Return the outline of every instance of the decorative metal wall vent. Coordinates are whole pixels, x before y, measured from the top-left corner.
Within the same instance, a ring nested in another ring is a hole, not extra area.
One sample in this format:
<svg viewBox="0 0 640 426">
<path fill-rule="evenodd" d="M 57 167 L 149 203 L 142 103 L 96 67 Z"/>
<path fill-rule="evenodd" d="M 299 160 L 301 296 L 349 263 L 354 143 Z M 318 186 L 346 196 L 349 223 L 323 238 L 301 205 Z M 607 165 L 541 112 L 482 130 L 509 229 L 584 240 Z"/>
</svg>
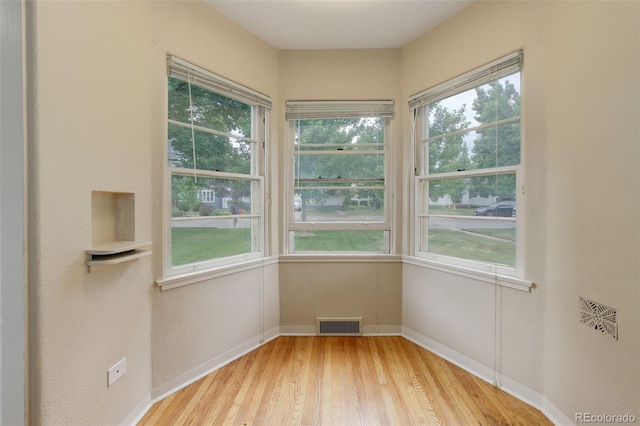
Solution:
<svg viewBox="0 0 640 426">
<path fill-rule="evenodd" d="M 317 317 L 317 335 L 330 336 L 359 336 L 362 334 L 361 327 L 362 317 L 337 318 Z"/>
<path fill-rule="evenodd" d="M 617 311 L 612 308 L 579 296 L 580 314 L 580 322 L 590 328 L 601 333 L 606 336 L 618 341 L 618 334 Z"/>
</svg>

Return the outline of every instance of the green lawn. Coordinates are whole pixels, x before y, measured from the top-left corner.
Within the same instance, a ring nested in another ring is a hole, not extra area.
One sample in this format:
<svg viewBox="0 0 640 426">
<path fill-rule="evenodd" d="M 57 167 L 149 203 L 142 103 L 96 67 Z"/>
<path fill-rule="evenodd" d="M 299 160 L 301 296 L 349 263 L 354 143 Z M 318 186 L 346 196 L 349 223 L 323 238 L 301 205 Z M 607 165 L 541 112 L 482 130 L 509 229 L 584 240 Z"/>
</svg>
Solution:
<svg viewBox="0 0 640 426">
<path fill-rule="evenodd" d="M 515 266 L 515 242 L 491 239 L 454 230 L 432 229 L 429 234 L 429 246 L 428 250 L 430 253 L 439 254 L 461 258 L 488 262 L 511 266 Z"/>
<path fill-rule="evenodd" d="M 176 266 L 245 253 L 251 252 L 250 232 L 250 228 L 234 228 L 228 229 L 206 228 L 172 228 L 172 265 Z"/>
<path fill-rule="evenodd" d="M 468 229 L 467 231 L 503 239 L 499 240 L 453 230 L 431 229 L 429 240 L 429 252 L 439 254 L 467 259 L 477 260 L 511 266 L 515 266 L 515 229 Z M 172 265 L 176 266 L 251 252 L 250 228 L 218 229 L 214 228 L 172 228 Z M 314 231 L 312 232 L 295 232 L 294 243 L 296 252 L 315 251 L 351 251 L 384 252 L 384 231 Z"/>
<path fill-rule="evenodd" d="M 490 236 L 491 237 L 498 238 L 510 241 L 515 241 L 516 237 L 516 232 L 515 228 L 506 228 L 490 229 L 492 228 L 486 229 L 482 228 L 480 229 L 464 229 L 464 231 Z"/>
<path fill-rule="evenodd" d="M 312 232 L 295 232 L 294 241 L 295 252 L 314 251 L 370 251 L 368 252 L 384 251 L 384 231 L 314 231 Z"/>
</svg>

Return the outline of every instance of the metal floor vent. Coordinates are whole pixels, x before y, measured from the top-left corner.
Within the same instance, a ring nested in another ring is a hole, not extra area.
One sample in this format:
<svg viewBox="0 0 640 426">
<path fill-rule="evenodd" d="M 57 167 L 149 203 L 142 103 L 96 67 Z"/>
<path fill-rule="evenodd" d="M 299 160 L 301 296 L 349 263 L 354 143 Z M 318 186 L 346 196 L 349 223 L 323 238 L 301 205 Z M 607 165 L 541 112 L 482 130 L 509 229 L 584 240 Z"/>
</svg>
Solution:
<svg viewBox="0 0 640 426">
<path fill-rule="evenodd" d="M 321 317 L 317 317 L 317 335 L 330 336 L 358 336 L 362 335 L 361 327 L 362 321 L 362 317 L 335 318 Z"/>
<path fill-rule="evenodd" d="M 580 322 L 590 328 L 595 330 L 612 339 L 618 340 L 618 334 L 617 311 L 612 308 L 579 296 L 580 312 Z"/>
</svg>

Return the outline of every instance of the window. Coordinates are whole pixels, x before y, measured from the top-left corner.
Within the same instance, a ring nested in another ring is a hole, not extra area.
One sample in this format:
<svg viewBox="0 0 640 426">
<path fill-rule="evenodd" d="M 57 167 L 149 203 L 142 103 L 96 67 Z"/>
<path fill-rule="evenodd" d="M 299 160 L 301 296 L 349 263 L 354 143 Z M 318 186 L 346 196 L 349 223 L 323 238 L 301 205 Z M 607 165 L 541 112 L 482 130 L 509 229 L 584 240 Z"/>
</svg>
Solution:
<svg viewBox="0 0 640 426">
<path fill-rule="evenodd" d="M 393 101 L 363 102 L 287 102 L 287 118 L 289 122 L 292 172 L 290 194 L 289 253 L 389 253 L 388 186 L 388 154 L 387 147 L 393 110 Z"/>
<path fill-rule="evenodd" d="M 523 214 L 521 203 L 521 141 L 520 108 L 521 53 L 518 52 L 412 97 L 408 100 L 415 116 L 416 216 L 415 252 L 417 256 L 461 266 L 508 275 L 521 275 L 520 254 L 521 239 L 519 230 Z"/>
<path fill-rule="evenodd" d="M 263 237 L 263 204 L 264 156 L 266 115 L 270 106 L 269 98 L 171 56 L 168 61 L 168 106 L 167 187 L 169 210 L 167 225 L 167 241 L 166 275 L 197 271 L 262 256 Z"/>
</svg>

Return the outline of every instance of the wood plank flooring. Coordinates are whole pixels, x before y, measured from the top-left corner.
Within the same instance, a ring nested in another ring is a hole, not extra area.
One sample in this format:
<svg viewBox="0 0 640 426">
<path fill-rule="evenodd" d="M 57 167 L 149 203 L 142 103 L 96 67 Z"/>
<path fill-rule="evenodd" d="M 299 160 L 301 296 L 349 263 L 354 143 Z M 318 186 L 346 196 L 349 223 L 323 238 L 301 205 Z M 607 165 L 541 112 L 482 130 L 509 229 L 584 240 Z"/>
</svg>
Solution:
<svg viewBox="0 0 640 426">
<path fill-rule="evenodd" d="M 156 425 L 239 425 L 244 426 L 267 425 L 329 425 L 333 426 L 380 425 L 515 425 L 532 426 L 552 424 L 542 413 L 402 337 L 391 336 L 359 337 L 301 337 L 281 336 L 155 404 L 140 422 L 139 426 Z"/>
</svg>

